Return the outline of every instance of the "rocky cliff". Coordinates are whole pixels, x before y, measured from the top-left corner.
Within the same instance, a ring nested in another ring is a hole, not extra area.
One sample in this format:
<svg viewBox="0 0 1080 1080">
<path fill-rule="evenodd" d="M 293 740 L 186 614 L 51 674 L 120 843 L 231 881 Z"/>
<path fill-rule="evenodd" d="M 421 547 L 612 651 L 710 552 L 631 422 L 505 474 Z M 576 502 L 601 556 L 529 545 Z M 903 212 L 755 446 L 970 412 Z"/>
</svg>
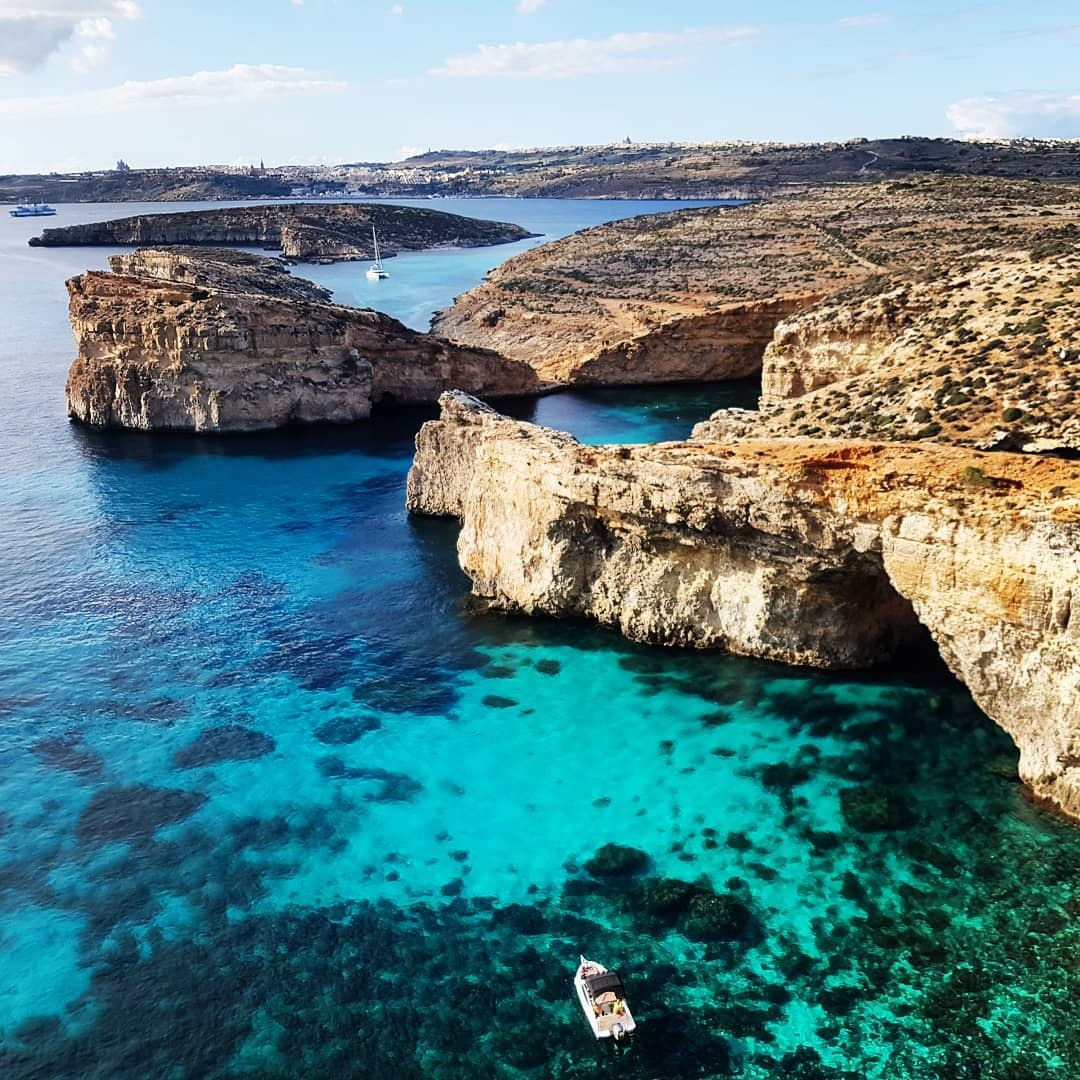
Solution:
<svg viewBox="0 0 1080 1080">
<path fill-rule="evenodd" d="M 156 249 L 147 248 L 109 257 L 110 268 L 116 274 L 129 277 L 148 277 L 192 286 L 196 289 L 260 294 L 286 300 L 329 301 L 332 295 L 329 289 L 292 274 L 283 260 L 234 250 L 180 246 Z"/>
<path fill-rule="evenodd" d="M 928 630 L 948 665 L 970 689 L 977 703 L 1014 738 L 1021 750 L 1020 773 L 1036 794 L 1080 818 L 1080 623 L 1072 609 L 1080 590 L 1080 478 L 1070 463 L 927 444 L 892 445 L 800 440 L 722 444 L 694 441 L 635 447 L 585 447 L 567 435 L 509 420 L 461 394 L 443 395 L 441 419 L 423 426 L 408 483 L 408 505 L 412 511 L 460 517 L 459 558 L 477 594 L 496 606 L 552 615 L 593 617 L 638 640 L 730 650 L 792 663 L 828 667 L 862 666 L 889 657 Z"/>
<path fill-rule="evenodd" d="M 902 439 L 933 434 L 992 445 L 1004 411 L 1026 414 L 1022 436 L 1009 434 L 1008 446 L 1056 439 L 1080 379 L 1072 366 L 1080 352 L 1075 326 L 1080 315 L 1079 194 L 1075 188 L 938 177 L 899 184 L 863 184 L 732 208 L 721 207 L 642 217 L 595 228 L 513 257 L 435 318 L 438 333 L 530 362 L 545 379 L 576 383 L 631 383 L 723 379 L 762 370 L 764 407 L 862 377 L 863 382 L 788 410 L 784 434 L 866 435 Z"/>
<path fill-rule="evenodd" d="M 374 402 L 430 402 L 451 386 L 495 397 L 538 392 L 536 372 L 487 350 L 464 348 L 409 329 L 387 315 L 294 297 L 311 283 L 281 281 L 256 258 L 254 267 L 212 257 L 206 260 L 153 251 L 117 257 L 115 267 L 127 273 L 90 272 L 69 280 L 70 318 L 78 349 L 67 381 L 67 406 L 71 417 L 94 425 L 199 431 L 249 431 L 297 423 L 344 422 L 367 418 Z M 264 291 L 268 277 L 279 294 Z"/>
<path fill-rule="evenodd" d="M 441 246 L 477 247 L 516 241 L 533 235 L 515 224 L 479 220 L 436 211 L 383 204 L 293 204 L 251 206 L 135 216 L 96 223 L 44 229 L 42 236 L 30 239 L 31 246 L 202 245 L 251 245 L 273 248 L 288 258 L 301 261 L 324 261 L 373 258 L 372 225 L 377 229 L 381 254 L 389 258 L 402 250 L 421 250 Z"/>
</svg>

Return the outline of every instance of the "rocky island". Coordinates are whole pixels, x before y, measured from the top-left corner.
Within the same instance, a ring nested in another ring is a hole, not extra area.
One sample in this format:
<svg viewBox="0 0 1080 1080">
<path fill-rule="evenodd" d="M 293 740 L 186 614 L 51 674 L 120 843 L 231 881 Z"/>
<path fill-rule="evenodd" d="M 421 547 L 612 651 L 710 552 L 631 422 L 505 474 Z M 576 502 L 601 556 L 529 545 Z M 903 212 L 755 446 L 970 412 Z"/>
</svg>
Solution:
<svg viewBox="0 0 1080 1080">
<path fill-rule="evenodd" d="M 70 417 L 93 425 L 202 432 L 259 430 L 297 423 L 350 422 L 368 417 L 373 404 L 383 401 L 410 403 L 432 401 L 447 387 L 464 387 L 489 397 L 537 393 L 541 383 L 532 368 L 482 348 L 462 347 L 410 329 L 385 314 L 331 304 L 324 289 L 286 274 L 281 263 L 238 252 L 182 249 L 147 249 L 109 258 L 112 272 L 88 272 L 69 280 L 70 318 L 78 349 L 67 380 L 67 406 Z"/>
<path fill-rule="evenodd" d="M 291 203 L 141 215 L 88 224 L 49 228 L 29 241 L 31 246 L 72 246 L 249 245 L 273 249 L 288 259 L 311 262 L 373 258 L 372 226 L 377 230 L 381 255 L 389 258 L 401 251 L 419 251 L 442 246 L 477 247 L 517 241 L 533 235 L 515 224 L 482 220 L 437 211 L 392 205 L 355 203 L 323 204 Z"/>
</svg>

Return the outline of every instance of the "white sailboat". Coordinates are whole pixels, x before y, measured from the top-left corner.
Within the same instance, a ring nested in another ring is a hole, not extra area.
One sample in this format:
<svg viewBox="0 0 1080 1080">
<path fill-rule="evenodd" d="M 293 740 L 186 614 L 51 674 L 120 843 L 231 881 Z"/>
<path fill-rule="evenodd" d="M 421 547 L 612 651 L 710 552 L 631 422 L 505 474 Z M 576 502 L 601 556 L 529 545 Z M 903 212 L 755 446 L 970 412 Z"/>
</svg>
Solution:
<svg viewBox="0 0 1080 1080">
<path fill-rule="evenodd" d="M 366 270 L 366 277 L 371 280 L 378 280 L 387 278 L 390 276 L 388 271 L 384 269 L 381 263 L 378 244 L 377 237 L 374 225 L 372 225 L 372 232 L 374 251 L 374 261 L 370 267 Z"/>
</svg>

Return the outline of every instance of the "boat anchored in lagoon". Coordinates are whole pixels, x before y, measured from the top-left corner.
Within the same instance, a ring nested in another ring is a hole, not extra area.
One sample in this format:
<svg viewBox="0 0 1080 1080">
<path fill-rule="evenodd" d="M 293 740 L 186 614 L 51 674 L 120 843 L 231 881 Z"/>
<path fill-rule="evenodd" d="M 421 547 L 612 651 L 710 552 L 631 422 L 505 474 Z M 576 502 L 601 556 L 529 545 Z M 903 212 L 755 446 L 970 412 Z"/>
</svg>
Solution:
<svg viewBox="0 0 1080 1080">
<path fill-rule="evenodd" d="M 583 1011 L 597 1039 L 612 1038 L 617 1041 L 623 1039 L 636 1029 L 636 1024 L 626 1002 L 623 985 L 618 975 L 596 962 L 588 960 L 581 954 L 579 966 L 574 977 L 574 985 Z"/>
<path fill-rule="evenodd" d="M 389 272 L 385 270 L 381 263 L 378 244 L 377 237 L 374 225 L 372 225 L 372 235 L 374 250 L 374 261 L 367 271 L 365 276 L 371 280 L 380 280 L 390 277 Z"/>
</svg>

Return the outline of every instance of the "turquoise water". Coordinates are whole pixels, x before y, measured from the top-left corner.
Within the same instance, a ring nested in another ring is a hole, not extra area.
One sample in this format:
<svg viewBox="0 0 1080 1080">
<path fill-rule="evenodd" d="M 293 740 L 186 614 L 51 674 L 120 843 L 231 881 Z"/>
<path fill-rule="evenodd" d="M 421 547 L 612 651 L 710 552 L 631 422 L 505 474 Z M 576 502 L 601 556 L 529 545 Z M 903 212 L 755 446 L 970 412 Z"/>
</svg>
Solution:
<svg viewBox="0 0 1080 1080">
<path fill-rule="evenodd" d="M 367 426 L 226 439 L 99 433 L 66 424 L 61 386 L 71 354 L 61 280 L 105 253 L 22 248 L 14 231 L 4 230 L 0 385 L 10 413 L 0 435 L 0 1075 L 7 1077 L 697 1077 L 1063 1077 L 1080 1075 L 1075 1018 L 1078 832 L 1035 812 L 1019 795 L 1013 747 L 931 657 L 911 656 L 902 668 L 860 677 L 820 675 L 736 658 L 640 647 L 586 624 L 474 614 L 454 555 L 455 525 L 405 515 L 402 488 L 422 410 L 381 416 Z M 753 387 L 597 391 L 515 404 L 514 412 L 595 442 L 676 438 L 719 403 L 748 404 Z M 572 1000 L 569 979 L 581 950 L 622 970 L 641 1029 L 625 1053 L 595 1045 Z M 441 306 L 502 255 L 492 250 L 393 262 L 402 297 L 398 316 Z M 503 217 L 589 221 L 598 205 L 530 202 Z"/>
</svg>

